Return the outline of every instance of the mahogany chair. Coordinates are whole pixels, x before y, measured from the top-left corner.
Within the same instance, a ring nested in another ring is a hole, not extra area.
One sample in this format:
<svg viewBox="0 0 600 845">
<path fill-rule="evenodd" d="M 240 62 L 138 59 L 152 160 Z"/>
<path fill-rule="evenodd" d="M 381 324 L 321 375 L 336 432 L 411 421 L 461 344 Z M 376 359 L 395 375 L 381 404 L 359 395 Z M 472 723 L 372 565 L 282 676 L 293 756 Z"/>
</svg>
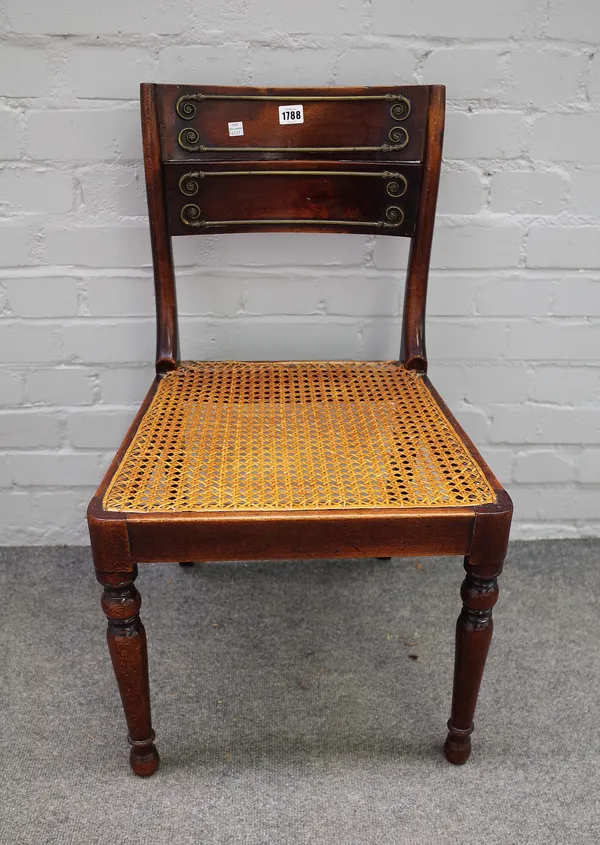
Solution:
<svg viewBox="0 0 600 845">
<path fill-rule="evenodd" d="M 449 762 L 460 764 L 469 759 L 476 701 L 492 633 L 492 613 L 508 541 L 512 502 L 428 380 L 424 332 L 425 302 L 441 160 L 445 106 L 444 86 L 301 89 L 204 87 L 142 84 L 141 89 L 143 141 L 157 308 L 157 376 L 89 507 L 88 518 L 96 576 L 104 588 L 102 606 L 108 619 L 108 645 L 128 725 L 131 767 L 137 775 L 152 775 L 159 763 L 151 722 L 145 631 L 139 617 L 141 598 L 134 585 L 138 563 L 332 557 L 347 558 L 428 555 L 463 555 L 466 574 L 461 591 L 463 607 L 457 622 L 453 701 L 444 751 Z M 171 236 L 265 231 L 358 233 L 411 238 L 399 361 L 229 362 L 180 362 Z"/>
</svg>

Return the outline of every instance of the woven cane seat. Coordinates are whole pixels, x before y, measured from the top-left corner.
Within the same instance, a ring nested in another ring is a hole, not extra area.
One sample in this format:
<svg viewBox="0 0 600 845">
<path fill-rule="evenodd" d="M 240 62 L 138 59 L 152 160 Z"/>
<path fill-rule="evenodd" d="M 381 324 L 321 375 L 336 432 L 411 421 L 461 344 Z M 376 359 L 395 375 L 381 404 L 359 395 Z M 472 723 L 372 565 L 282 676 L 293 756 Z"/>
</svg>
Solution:
<svg viewBox="0 0 600 845">
<path fill-rule="evenodd" d="M 163 377 L 148 409 L 104 496 L 104 510 L 131 512 L 264 511 L 331 509 L 416 508 L 480 505 L 497 501 L 494 491 L 433 398 L 423 378 L 393 362 L 290 362 L 260 363 L 236 362 L 186 362 Z"/>
</svg>

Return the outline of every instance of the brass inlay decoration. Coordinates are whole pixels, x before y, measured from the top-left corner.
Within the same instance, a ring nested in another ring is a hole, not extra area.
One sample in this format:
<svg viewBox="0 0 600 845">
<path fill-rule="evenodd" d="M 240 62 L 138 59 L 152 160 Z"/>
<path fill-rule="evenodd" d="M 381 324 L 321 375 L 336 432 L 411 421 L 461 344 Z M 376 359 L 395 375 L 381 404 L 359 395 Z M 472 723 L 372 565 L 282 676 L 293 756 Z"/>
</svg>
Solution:
<svg viewBox="0 0 600 845">
<path fill-rule="evenodd" d="M 482 471 L 434 399 L 423 377 L 393 362 L 224 362 L 185 362 L 162 378 L 155 394 L 103 497 L 103 508 L 108 511 L 136 513 L 246 512 L 473 507 L 496 502 L 496 495 Z"/>
<path fill-rule="evenodd" d="M 386 219 L 390 222 L 381 224 L 385 227 L 386 226 L 393 227 L 397 226 L 401 226 L 404 220 L 404 213 L 402 209 L 396 206 L 389 206 L 385 212 Z"/>
<path fill-rule="evenodd" d="M 262 146 L 258 147 L 248 146 L 230 146 L 226 145 L 213 147 L 200 144 L 200 135 L 196 129 L 188 127 L 181 130 L 178 136 L 178 145 L 187 152 L 274 152 L 291 153 L 295 152 L 310 153 L 365 152 L 395 152 L 403 150 L 409 142 L 408 132 L 402 127 L 395 127 L 390 131 L 390 135 L 396 129 L 403 133 L 397 137 L 402 143 L 386 144 L 374 146 L 311 147 L 294 147 L 290 146 L 284 147 Z"/>
<path fill-rule="evenodd" d="M 321 176 L 331 177 L 336 176 L 371 178 L 377 178 L 385 180 L 390 180 L 386 186 L 387 193 L 391 196 L 397 198 L 404 195 L 408 187 L 406 178 L 402 173 L 386 171 L 366 172 L 353 171 L 299 170 L 253 170 L 221 171 L 193 171 L 185 173 L 179 180 L 179 188 L 181 193 L 189 197 L 196 195 L 199 189 L 199 180 L 212 177 L 253 176 Z"/>
<path fill-rule="evenodd" d="M 408 144 L 409 138 L 408 133 L 404 127 L 397 126 L 390 129 L 388 137 L 389 137 L 390 141 L 400 149 L 403 149 Z"/>
<path fill-rule="evenodd" d="M 411 111 L 411 104 L 409 100 L 401 95 L 398 95 L 398 102 L 391 106 L 390 111 L 390 115 L 394 121 L 401 121 L 407 118 Z"/>
<path fill-rule="evenodd" d="M 190 126 L 178 132 L 178 144 L 184 151 L 201 153 L 226 151 L 237 152 L 300 152 L 305 153 L 334 152 L 397 152 L 403 150 L 409 142 L 408 131 L 402 127 L 394 127 L 390 130 L 389 137 L 392 143 L 378 146 L 320 147 L 276 147 L 226 146 L 211 147 L 200 143 L 200 136 L 197 130 Z M 293 94 L 291 98 L 303 103 L 318 102 L 331 102 L 376 101 L 391 102 L 390 115 L 395 122 L 405 120 L 411 112 L 411 101 L 403 95 L 387 93 L 382 95 L 314 96 L 300 96 Z M 236 95 L 195 93 L 183 95 L 176 101 L 176 113 L 184 120 L 192 120 L 197 114 L 197 103 L 208 101 L 260 101 L 289 102 L 290 96 L 274 95 Z"/>
<path fill-rule="evenodd" d="M 404 216 L 402 209 L 396 206 L 389 206 L 385 212 L 386 221 L 372 221 L 338 220 L 293 218 L 273 219 L 214 220 L 203 220 L 201 208 L 192 202 L 183 206 L 180 213 L 181 222 L 187 226 L 195 228 L 202 228 L 238 226 L 276 226 L 280 225 L 331 226 L 345 226 L 383 228 L 398 228 L 403 224 Z"/>
<path fill-rule="evenodd" d="M 394 102 L 390 110 L 391 117 L 395 120 L 403 120 L 410 114 L 411 103 L 404 95 L 387 93 L 382 95 L 299 96 L 297 93 L 285 96 L 279 95 L 236 95 L 195 93 L 183 95 L 177 100 L 176 107 L 177 114 L 184 120 L 190 120 L 194 118 L 197 112 L 195 103 L 212 100 L 227 101 L 262 101 L 285 102 L 297 101 L 302 103 L 307 102 L 327 102 L 376 101 Z"/>
</svg>

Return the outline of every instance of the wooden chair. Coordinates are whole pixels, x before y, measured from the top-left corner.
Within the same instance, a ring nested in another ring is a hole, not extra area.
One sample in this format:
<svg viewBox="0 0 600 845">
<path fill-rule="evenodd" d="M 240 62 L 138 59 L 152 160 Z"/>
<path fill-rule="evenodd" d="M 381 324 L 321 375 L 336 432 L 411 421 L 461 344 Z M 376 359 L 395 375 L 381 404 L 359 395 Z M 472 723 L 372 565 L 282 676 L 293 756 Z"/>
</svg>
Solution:
<svg viewBox="0 0 600 845">
<path fill-rule="evenodd" d="M 443 86 L 310 89 L 227 88 L 143 84 L 141 88 L 143 141 L 157 308 L 157 376 L 89 507 L 88 518 L 96 576 L 104 588 L 102 606 L 108 619 L 108 645 L 128 725 L 131 767 L 137 775 L 152 775 L 159 763 L 151 722 L 145 631 L 139 617 L 141 599 L 134 585 L 138 562 L 216 561 L 324 557 L 346 558 L 428 555 L 464 555 L 466 575 L 461 592 L 463 607 L 457 623 L 454 690 L 445 755 L 453 763 L 465 763 L 470 753 L 474 711 L 492 632 L 492 613 L 508 540 L 512 509 L 510 499 L 428 380 L 424 330 L 425 303 L 443 140 L 445 98 Z M 356 233 L 411 237 L 399 362 L 180 362 L 171 236 L 264 231 Z"/>
</svg>

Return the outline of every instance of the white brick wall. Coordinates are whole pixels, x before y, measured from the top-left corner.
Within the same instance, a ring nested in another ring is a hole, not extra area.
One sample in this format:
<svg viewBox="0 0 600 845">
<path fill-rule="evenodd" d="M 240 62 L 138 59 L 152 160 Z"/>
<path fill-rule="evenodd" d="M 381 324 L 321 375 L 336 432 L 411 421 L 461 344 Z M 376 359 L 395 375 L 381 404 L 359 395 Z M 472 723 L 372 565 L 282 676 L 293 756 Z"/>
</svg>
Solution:
<svg viewBox="0 0 600 845">
<path fill-rule="evenodd" d="M 445 156 L 430 290 L 428 340 L 432 378 L 516 501 L 515 537 L 600 535 L 600 5 L 592 0 L 471 0 L 399 3 L 395 0 L 347 0 L 343 2 L 235 0 L 177 3 L 172 0 L 104 0 L 102 4 L 5 0 L 0 65 L 0 543 L 87 542 L 84 508 L 151 379 L 155 330 L 137 98 L 139 81 L 297 85 L 446 83 L 449 101 Z M 397 354 L 402 303 L 399 279 L 407 260 L 407 243 L 380 237 L 264 235 L 180 239 L 176 244 L 183 353 L 189 357 L 388 357 Z"/>
</svg>

